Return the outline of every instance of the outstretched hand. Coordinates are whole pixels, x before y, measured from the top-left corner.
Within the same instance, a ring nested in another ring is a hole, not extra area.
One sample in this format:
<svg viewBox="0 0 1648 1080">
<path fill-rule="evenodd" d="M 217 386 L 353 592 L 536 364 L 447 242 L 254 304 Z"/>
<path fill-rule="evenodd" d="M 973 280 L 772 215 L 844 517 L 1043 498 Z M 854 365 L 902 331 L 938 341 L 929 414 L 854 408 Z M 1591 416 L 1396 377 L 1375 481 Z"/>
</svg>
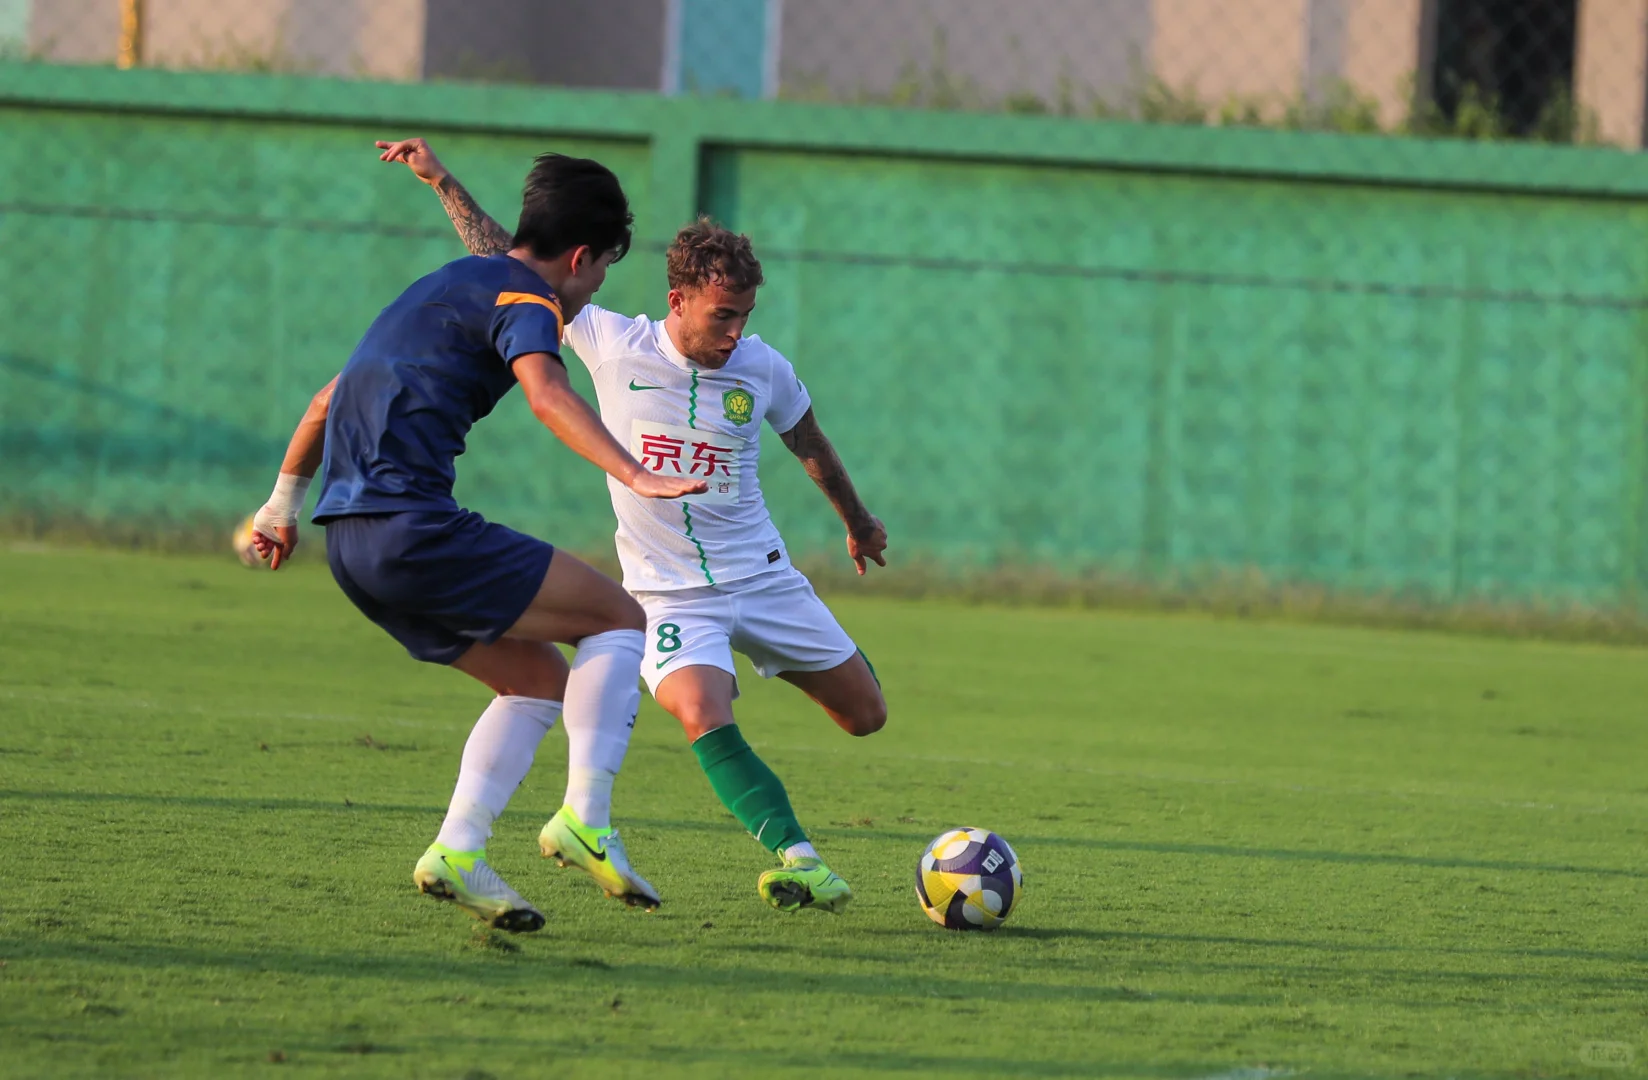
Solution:
<svg viewBox="0 0 1648 1080">
<path fill-rule="evenodd" d="M 684 477 L 676 478 L 642 470 L 629 485 L 630 490 L 643 497 L 661 499 L 672 499 L 692 494 L 699 494 L 707 491 L 707 483 L 702 480 L 689 479 Z"/>
<path fill-rule="evenodd" d="M 378 141 L 374 144 L 381 150 L 380 160 L 386 162 L 400 162 L 406 164 L 419 179 L 433 186 L 448 176 L 448 172 L 423 138 L 412 138 L 395 142 Z"/>
<path fill-rule="evenodd" d="M 885 568 L 886 562 L 883 554 L 888 546 L 887 532 L 882 522 L 872 515 L 868 521 L 849 531 L 846 542 L 849 555 L 856 566 L 860 577 L 867 573 L 867 560 L 873 561 L 879 566 Z"/>
</svg>

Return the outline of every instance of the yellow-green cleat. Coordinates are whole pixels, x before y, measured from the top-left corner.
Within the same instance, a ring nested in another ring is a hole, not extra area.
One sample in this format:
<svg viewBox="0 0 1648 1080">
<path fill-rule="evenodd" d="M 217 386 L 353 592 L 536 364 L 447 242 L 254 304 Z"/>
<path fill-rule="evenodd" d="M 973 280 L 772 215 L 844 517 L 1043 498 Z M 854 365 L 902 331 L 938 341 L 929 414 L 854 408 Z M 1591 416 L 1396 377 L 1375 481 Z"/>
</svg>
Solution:
<svg viewBox="0 0 1648 1080">
<path fill-rule="evenodd" d="M 634 872 L 629 863 L 626 851 L 616 829 L 610 828 L 595 829 L 585 826 L 570 806 L 563 806 L 541 831 L 539 841 L 541 853 L 545 858 L 554 858 L 561 867 L 574 866 L 587 872 L 607 896 L 621 900 L 629 906 L 654 911 L 662 902 L 653 886 Z"/>
<path fill-rule="evenodd" d="M 783 867 L 763 873 L 758 882 L 758 892 L 764 900 L 780 911 L 793 912 L 803 908 L 834 913 L 841 913 L 854 896 L 850 886 L 817 858 L 803 857 L 786 860 Z"/>
<path fill-rule="evenodd" d="M 485 851 L 458 852 L 436 843 L 426 851 L 415 868 L 413 878 L 421 893 L 436 899 L 453 903 L 490 927 L 514 933 L 537 931 L 543 927 L 546 918 L 505 882 L 485 861 Z"/>
</svg>

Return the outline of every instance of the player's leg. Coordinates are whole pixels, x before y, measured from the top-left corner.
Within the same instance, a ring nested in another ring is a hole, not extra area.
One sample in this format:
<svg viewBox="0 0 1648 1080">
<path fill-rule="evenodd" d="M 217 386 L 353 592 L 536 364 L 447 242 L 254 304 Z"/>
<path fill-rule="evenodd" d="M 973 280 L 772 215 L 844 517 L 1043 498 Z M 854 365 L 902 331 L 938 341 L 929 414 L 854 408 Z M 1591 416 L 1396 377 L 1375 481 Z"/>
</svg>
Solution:
<svg viewBox="0 0 1648 1080">
<path fill-rule="evenodd" d="M 792 569 L 758 577 L 736 591 L 738 631 L 733 642 L 734 648 L 748 656 L 760 676 L 781 678 L 802 690 L 826 712 L 836 724 L 851 735 L 862 737 L 881 731 L 887 721 L 887 704 L 873 666 L 799 571 Z"/>
<path fill-rule="evenodd" d="M 616 631 L 632 633 L 638 645 L 647 621 L 641 607 L 618 583 L 565 551 L 556 551 L 530 599 L 502 636 L 507 638 L 578 645 L 587 638 Z M 639 671 L 640 655 L 638 650 L 635 661 Z"/>
<path fill-rule="evenodd" d="M 808 842 L 780 780 L 746 743 L 734 720 L 733 703 L 737 693 L 731 634 L 734 613 L 731 600 L 719 589 L 704 588 L 642 594 L 640 599 L 647 612 L 648 627 L 642 673 L 656 701 L 679 722 L 710 784 L 724 805 L 764 846 L 781 855 L 786 848 Z"/>
<path fill-rule="evenodd" d="M 872 668 L 801 572 L 791 569 L 736 583 L 729 588 L 735 608 L 734 648 L 748 656 L 758 673 L 766 678 L 781 677 L 807 692 L 844 731 L 860 736 L 872 734 L 885 724 L 887 709 Z M 814 897 L 838 887 L 851 897 L 845 883 L 821 864 L 808 844 L 786 853 L 785 866 L 762 876 L 761 891 L 775 906 L 784 907 L 790 898 L 810 894 Z M 831 879 L 818 883 L 821 872 Z"/>
<path fill-rule="evenodd" d="M 787 670 L 778 672 L 778 677 L 802 690 L 824 710 L 838 726 L 851 735 L 863 737 L 876 733 L 884 727 L 887 717 L 887 706 L 879 683 L 870 664 L 862 651 L 857 651 L 851 658 L 829 669 L 818 671 Z"/>
<path fill-rule="evenodd" d="M 626 753 L 639 702 L 638 677 L 644 617 L 638 605 L 616 583 L 565 552 L 556 552 L 529 604 L 497 641 L 476 643 L 452 664 L 501 694 L 471 736 L 471 745 L 481 742 L 483 753 L 466 755 L 451 813 L 490 824 L 502 811 L 530 767 L 537 743 L 559 714 L 568 737 L 568 783 L 564 805 L 539 834 L 542 854 L 587 871 L 603 892 L 630 905 L 654 909 L 660 901 L 655 889 L 632 869 L 620 836 L 611 824 L 611 794 Z M 578 653 L 569 668 L 552 641 L 575 645 Z M 527 701 L 514 688 L 530 684 L 542 697 Z M 479 789 L 487 798 L 466 801 L 461 796 Z M 533 718 L 548 718 L 548 723 L 534 728 Z"/>
<path fill-rule="evenodd" d="M 493 822 L 526 772 L 539 742 L 558 717 L 567 664 L 552 647 L 524 642 L 511 642 L 475 655 L 491 652 L 488 663 L 472 667 L 498 694 L 479 718 L 465 747 L 458 781 L 439 837 L 418 861 L 412 877 L 422 893 L 454 904 L 491 926 L 516 932 L 540 929 L 544 916 L 492 870 L 485 860 L 485 844 Z M 442 591 L 454 567 L 439 557 L 448 531 L 436 515 L 405 514 L 339 519 L 326 529 L 328 560 L 337 583 L 363 613 L 398 640 L 416 660 L 449 665 L 464 659 L 477 643 L 419 609 L 428 600 L 443 608 Z"/>
<path fill-rule="evenodd" d="M 476 644 L 453 664 L 500 693 L 471 734 L 449 816 L 437 844 L 450 845 L 485 836 L 530 767 L 537 743 L 563 709 L 569 744 L 569 776 L 566 803 L 539 834 L 542 854 L 587 871 L 604 892 L 633 906 L 654 908 L 660 903 L 655 889 L 632 869 L 618 831 L 610 826 L 611 789 L 625 754 L 639 696 L 631 675 L 626 699 L 610 685 L 613 678 L 624 678 L 623 649 L 599 648 L 598 634 L 586 637 L 570 669 L 554 645 L 507 637 L 492 644 Z M 456 819 L 469 821 L 469 833 L 448 835 Z M 548 719 L 541 728 L 533 728 L 528 721 L 535 716 Z M 523 699 L 522 692 L 540 695 L 540 700 Z M 617 713 L 609 705 L 620 698 Z"/>
<path fill-rule="evenodd" d="M 495 822 L 530 769 L 540 742 L 562 715 L 569 668 L 567 662 L 553 644 L 506 638 L 490 644 L 474 643 L 450 665 L 484 683 L 497 695 L 482 713 L 466 742 L 457 783 L 436 843 L 457 852 L 483 852 Z"/>
<path fill-rule="evenodd" d="M 653 691 L 661 707 L 680 721 L 694 754 L 718 798 L 758 842 L 782 858 L 816 855 L 796 816 L 782 781 L 748 744 L 735 721 L 732 709 L 735 684 L 734 675 L 718 666 L 691 664 L 675 669 Z"/>
<path fill-rule="evenodd" d="M 499 642 L 472 651 L 481 651 L 512 643 L 559 642 L 574 645 L 578 651 L 564 680 L 563 724 L 568 738 L 568 782 L 563 806 L 539 833 L 542 855 L 585 870 L 607 895 L 650 910 L 659 904 L 657 891 L 631 868 L 620 834 L 611 824 L 611 793 L 625 757 L 639 706 L 639 675 L 645 618 L 639 606 L 616 582 L 564 552 L 557 552 L 534 598 Z"/>
<path fill-rule="evenodd" d="M 335 576 L 359 606 L 422 660 L 456 666 L 498 693 L 472 731 L 441 837 L 420 862 L 415 878 L 424 892 L 455 902 L 489 923 L 509 929 L 537 929 L 543 919 L 485 865 L 483 852 L 492 826 L 528 770 L 537 747 L 570 698 L 576 705 L 567 711 L 570 745 L 597 744 L 596 756 L 610 763 L 610 741 L 598 737 L 610 723 L 606 714 L 628 709 L 621 723 L 624 747 L 633 715 L 640 648 L 640 611 L 616 583 L 539 541 L 470 515 L 407 514 L 338 521 L 327 532 Z M 622 700 L 617 709 L 602 709 L 600 699 L 612 667 L 618 667 Z M 576 675 L 550 642 L 557 636 L 581 645 Z M 636 891 L 614 871 L 624 893 Z M 627 659 L 627 688 L 620 678 Z"/>
<path fill-rule="evenodd" d="M 787 880 L 774 892 L 767 874 L 760 880 L 761 895 L 783 911 L 806 907 L 839 912 L 852 896 L 847 885 L 822 865 L 795 814 L 782 781 L 747 743 L 733 717 L 736 686 L 730 642 L 731 600 L 714 590 L 694 590 L 682 593 L 654 593 L 642 598 L 649 614 L 648 651 L 642 672 L 659 704 L 679 720 L 703 772 L 722 803 L 757 840 L 781 858 L 790 877 L 807 877 L 807 883 Z"/>
<path fill-rule="evenodd" d="M 465 744 L 458 777 L 440 833 L 415 868 L 414 879 L 423 893 L 454 902 L 494 926 L 515 932 L 540 929 L 544 917 L 495 873 L 486 861 L 486 847 L 495 822 L 530 769 L 538 746 L 562 713 L 568 663 L 552 644 L 503 639 L 490 645 L 474 644 L 452 664 L 488 685 L 497 694 L 478 719 Z"/>
<path fill-rule="evenodd" d="M 601 831 L 610 827 L 611 790 L 625 757 L 640 699 L 639 678 L 645 617 L 638 603 L 616 582 L 562 551 L 552 563 L 535 599 L 505 637 L 575 644 L 577 652 L 566 681 L 566 726 L 569 742 L 569 779 L 566 803 L 584 826 Z"/>
<path fill-rule="evenodd" d="M 660 705 L 679 720 L 699 763 L 720 801 L 757 840 L 781 858 L 786 851 L 807 843 L 807 837 L 795 815 L 783 783 L 746 742 L 732 715 L 734 677 L 717 666 L 693 665 L 676 670 L 660 684 L 655 694 Z"/>
</svg>

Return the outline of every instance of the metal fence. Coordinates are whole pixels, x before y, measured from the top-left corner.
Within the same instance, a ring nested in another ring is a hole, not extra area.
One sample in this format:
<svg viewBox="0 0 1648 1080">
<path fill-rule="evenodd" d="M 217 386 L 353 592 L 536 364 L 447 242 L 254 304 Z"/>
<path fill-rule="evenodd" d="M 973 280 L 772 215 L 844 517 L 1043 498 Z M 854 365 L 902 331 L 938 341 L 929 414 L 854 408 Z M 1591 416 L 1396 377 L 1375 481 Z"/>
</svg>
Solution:
<svg viewBox="0 0 1648 1080">
<path fill-rule="evenodd" d="M 1545 598 L 1648 610 L 1648 163 L 1626 152 L 1643 143 L 1647 0 L 245 0 L 0 0 L 0 76 L 0 530 L 11 520 L 87 519 L 92 528 L 233 521 L 254 506 L 305 396 L 337 370 L 373 313 L 419 275 L 462 251 L 435 198 L 402 169 L 376 162 L 373 138 L 427 133 L 485 206 L 510 225 L 528 161 L 547 147 L 601 158 L 625 180 L 642 236 L 600 297 L 615 309 L 661 315 L 663 247 L 681 224 L 704 211 L 753 236 L 770 281 L 754 328 L 805 371 L 826 423 L 907 557 L 970 568 L 1023 564 L 1155 580 L 1234 572 L 1455 601 Z M 611 524 L 598 475 L 548 453 L 525 411 L 499 410 L 461 472 L 474 506 L 573 546 L 605 547 Z M 777 463 L 762 484 L 795 554 L 839 558 L 839 527 L 800 472 Z M 113 68 L 283 73 L 295 78 L 175 78 Z M 549 94 L 498 85 L 620 88 L 637 94 Z M 1006 112 L 1140 120 L 1122 125 L 992 115 Z M 789 99 L 840 106 L 741 105 L 720 99 Z M 1299 136 L 1260 128 L 1344 132 L 1354 137 Z M 41 270 L 80 260 L 90 275 Z"/>
<path fill-rule="evenodd" d="M 1641 146 L 1648 98 L 1648 0 L 1013 0 L 585 0 L 0 0 L 0 56 L 64 62 L 193 69 L 295 72 L 368 79 L 481 81 L 1129 118 L 1181 124 L 1242 125 Z"/>
</svg>

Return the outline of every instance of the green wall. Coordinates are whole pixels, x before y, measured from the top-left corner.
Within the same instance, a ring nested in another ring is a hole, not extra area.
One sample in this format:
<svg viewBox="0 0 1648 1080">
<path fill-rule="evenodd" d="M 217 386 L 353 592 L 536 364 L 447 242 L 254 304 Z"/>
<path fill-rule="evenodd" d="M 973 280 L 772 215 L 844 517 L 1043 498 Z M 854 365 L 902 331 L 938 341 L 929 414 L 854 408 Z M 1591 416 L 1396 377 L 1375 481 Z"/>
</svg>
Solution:
<svg viewBox="0 0 1648 1080">
<path fill-rule="evenodd" d="M 1026 563 L 1166 580 L 1244 571 L 1365 591 L 1636 604 L 1647 574 L 1644 311 L 1648 303 L 1648 165 L 1610 151 L 1460 144 L 543 91 L 0 65 L 0 515 L 188 523 L 231 519 L 258 503 L 306 396 L 338 368 L 375 312 L 414 277 L 462 251 L 428 189 L 374 158 L 373 138 L 422 133 L 506 223 L 530 156 L 550 147 L 610 162 L 635 199 L 643 242 L 601 294 L 608 307 L 660 313 L 662 246 L 677 224 L 703 209 L 753 236 L 769 274 L 754 329 L 793 357 L 868 500 L 888 523 L 898 555 L 964 568 Z M 572 547 L 603 548 L 612 528 L 601 477 L 562 451 L 516 399 L 478 428 L 459 473 L 468 504 Z M 774 440 L 764 485 L 795 552 L 838 552 L 840 526 Z"/>
</svg>

